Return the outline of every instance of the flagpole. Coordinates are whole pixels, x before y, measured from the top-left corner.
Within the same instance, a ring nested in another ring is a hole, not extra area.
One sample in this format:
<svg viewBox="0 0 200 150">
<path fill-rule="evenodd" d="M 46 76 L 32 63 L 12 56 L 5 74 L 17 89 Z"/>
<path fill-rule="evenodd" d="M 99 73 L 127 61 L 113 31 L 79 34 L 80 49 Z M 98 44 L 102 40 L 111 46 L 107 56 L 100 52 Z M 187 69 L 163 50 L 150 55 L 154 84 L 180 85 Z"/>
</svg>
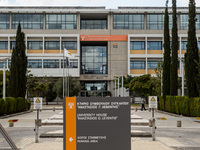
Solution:
<svg viewBox="0 0 200 150">
<path fill-rule="evenodd" d="M 69 65 L 71 64 L 68 64 L 68 98 L 69 96 Z M 68 62 L 70 63 L 69 59 Z"/>
<path fill-rule="evenodd" d="M 68 97 L 68 83 L 67 78 L 68 80 L 67 75 L 68 74 L 67 71 L 68 63 L 67 65 L 68 57 L 66 57 L 66 97 Z"/>
<path fill-rule="evenodd" d="M 63 99 L 65 97 L 65 93 L 64 90 L 65 92 L 64 86 L 65 88 L 64 83 L 64 67 L 65 69 L 64 64 L 64 59 L 65 61 L 64 56 L 64 48 L 63 50 Z"/>
</svg>

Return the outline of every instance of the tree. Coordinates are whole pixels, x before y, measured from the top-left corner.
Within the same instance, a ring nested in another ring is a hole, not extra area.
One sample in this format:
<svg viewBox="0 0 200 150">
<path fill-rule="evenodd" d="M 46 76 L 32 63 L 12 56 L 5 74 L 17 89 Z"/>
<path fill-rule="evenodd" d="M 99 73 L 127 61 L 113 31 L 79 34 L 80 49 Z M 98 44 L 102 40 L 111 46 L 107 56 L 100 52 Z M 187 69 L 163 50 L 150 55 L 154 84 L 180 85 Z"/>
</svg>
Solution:
<svg viewBox="0 0 200 150">
<path fill-rule="evenodd" d="M 25 38 L 25 34 L 21 31 L 21 26 L 19 21 L 17 32 L 16 35 L 16 41 L 15 46 L 13 49 L 13 51 L 11 61 L 10 76 L 9 91 L 9 95 L 13 97 L 22 97 L 24 98 L 26 93 L 26 89 L 27 77 L 26 78 L 27 70 L 27 59 L 25 51 L 26 49 L 24 38 Z"/>
<path fill-rule="evenodd" d="M 170 66 L 171 62 L 170 53 L 170 42 L 169 27 L 169 23 L 168 6 L 168 0 L 166 2 L 165 14 L 164 23 L 164 46 L 163 44 L 164 50 L 164 54 L 163 71 L 163 76 L 162 80 L 163 86 L 162 85 L 163 92 L 164 101 L 166 96 L 166 95 L 170 95 Z"/>
<path fill-rule="evenodd" d="M 176 0 L 172 0 L 173 17 L 173 21 L 172 34 L 172 60 L 171 67 L 170 71 L 171 69 L 170 79 L 171 83 L 170 81 L 170 95 L 177 95 L 178 85 L 178 71 L 177 73 L 178 65 L 178 42 L 177 25 L 177 19 L 176 4 Z"/>
<path fill-rule="evenodd" d="M 198 69 L 199 58 L 198 53 L 198 49 L 196 35 L 196 11 L 195 0 L 190 0 L 189 3 L 189 20 L 188 31 L 187 48 L 185 56 L 185 71 L 186 81 L 187 93 L 189 97 L 199 97 L 197 85 L 195 81 L 197 79 Z"/>
</svg>

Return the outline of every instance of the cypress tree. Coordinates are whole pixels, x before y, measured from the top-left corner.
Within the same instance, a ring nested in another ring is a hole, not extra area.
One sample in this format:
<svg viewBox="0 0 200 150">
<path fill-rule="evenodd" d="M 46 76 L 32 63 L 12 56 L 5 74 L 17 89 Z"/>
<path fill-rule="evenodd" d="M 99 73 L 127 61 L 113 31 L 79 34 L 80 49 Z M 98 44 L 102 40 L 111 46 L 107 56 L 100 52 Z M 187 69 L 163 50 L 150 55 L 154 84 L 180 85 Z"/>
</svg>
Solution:
<svg viewBox="0 0 200 150">
<path fill-rule="evenodd" d="M 172 58 L 171 69 L 170 69 L 171 71 L 170 82 L 171 80 L 170 85 L 170 95 L 177 95 L 178 85 L 178 71 L 177 73 L 178 65 L 178 42 L 177 25 L 177 19 L 176 4 L 176 0 L 172 0 L 173 17 L 173 21 L 172 34 Z"/>
<path fill-rule="evenodd" d="M 189 3 L 189 18 L 188 33 L 188 37 L 187 42 L 188 40 L 187 47 L 187 48 L 185 56 L 185 69 L 186 81 L 187 93 L 189 97 L 198 97 L 199 94 L 198 93 L 197 86 L 195 80 L 197 78 L 198 70 L 198 61 L 199 63 L 198 49 L 196 35 L 196 11 L 195 0 L 190 0 Z"/>
<path fill-rule="evenodd" d="M 170 42 L 169 27 L 169 23 L 168 6 L 168 0 L 166 2 L 165 14 L 164 21 L 164 46 L 163 44 L 164 48 L 164 55 L 163 72 L 163 96 L 165 100 L 166 95 L 170 95 L 170 66 L 171 62 L 170 53 Z"/>
<path fill-rule="evenodd" d="M 19 22 L 16 35 L 16 39 L 15 46 L 13 49 L 12 57 L 11 60 L 11 64 L 10 73 L 11 73 L 10 77 L 10 81 L 9 92 L 10 96 L 15 97 L 25 97 L 26 91 L 26 85 L 27 79 L 26 75 L 27 71 L 27 59 L 25 51 L 26 49 L 24 38 L 25 38 L 25 34 L 21 31 L 21 27 L 20 22 Z"/>
</svg>

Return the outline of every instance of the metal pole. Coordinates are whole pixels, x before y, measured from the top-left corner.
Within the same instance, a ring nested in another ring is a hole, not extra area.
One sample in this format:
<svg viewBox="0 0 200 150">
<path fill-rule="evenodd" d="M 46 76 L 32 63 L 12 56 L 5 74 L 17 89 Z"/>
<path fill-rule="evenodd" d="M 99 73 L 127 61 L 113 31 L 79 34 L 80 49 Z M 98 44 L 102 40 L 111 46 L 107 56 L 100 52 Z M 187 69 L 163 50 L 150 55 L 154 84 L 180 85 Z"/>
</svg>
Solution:
<svg viewBox="0 0 200 150">
<path fill-rule="evenodd" d="M 5 66 L 5 62 L 4 60 L 3 67 L 3 98 L 5 101 L 6 93 L 6 79 Z"/>
<path fill-rule="evenodd" d="M 182 96 L 184 96 L 184 66 L 182 64 Z"/>
<path fill-rule="evenodd" d="M 115 97 L 117 97 L 116 90 L 116 79 L 114 80 L 115 82 Z"/>
<path fill-rule="evenodd" d="M 69 96 L 69 65 L 68 67 L 68 98 Z"/>
<path fill-rule="evenodd" d="M 152 108 L 152 141 L 155 141 L 155 123 L 154 112 L 154 108 Z"/>
<path fill-rule="evenodd" d="M 124 83 L 123 78 L 123 73 L 122 76 L 122 97 L 124 97 L 124 86 L 123 88 L 124 84 L 123 81 Z"/>
<path fill-rule="evenodd" d="M 119 89 L 119 80 L 120 78 L 118 76 L 118 98 L 120 96 Z"/>
<path fill-rule="evenodd" d="M 39 143 L 38 138 L 38 128 L 39 114 L 39 110 L 37 108 L 37 119 L 35 125 L 35 129 L 36 133 L 35 138 L 35 143 Z"/>
<path fill-rule="evenodd" d="M 67 91 L 68 93 L 68 88 L 67 90 L 68 86 L 67 75 L 67 62 L 66 65 L 66 94 L 65 94 L 67 98 L 68 94 Z M 66 61 L 68 61 L 68 58 L 66 56 Z"/>
<path fill-rule="evenodd" d="M 64 79 L 64 67 L 65 69 L 64 64 L 64 50 L 63 53 L 63 98 L 65 97 L 65 93 L 64 90 L 65 92 Z"/>
<path fill-rule="evenodd" d="M 162 70 L 161 72 L 161 96 L 163 96 L 163 89 L 162 76 Z"/>
</svg>

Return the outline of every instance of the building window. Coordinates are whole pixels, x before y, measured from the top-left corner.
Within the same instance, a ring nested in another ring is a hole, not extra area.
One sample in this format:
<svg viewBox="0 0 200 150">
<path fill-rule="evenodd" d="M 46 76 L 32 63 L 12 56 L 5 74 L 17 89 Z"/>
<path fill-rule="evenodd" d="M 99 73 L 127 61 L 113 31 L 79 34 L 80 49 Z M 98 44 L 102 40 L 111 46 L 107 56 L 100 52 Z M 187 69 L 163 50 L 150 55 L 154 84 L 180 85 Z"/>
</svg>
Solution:
<svg viewBox="0 0 200 150">
<path fill-rule="evenodd" d="M 15 46 L 15 41 L 11 41 L 10 44 L 10 49 L 13 49 Z"/>
<path fill-rule="evenodd" d="M 45 49 L 48 50 L 60 50 L 60 42 L 58 41 L 45 41 Z"/>
<path fill-rule="evenodd" d="M 105 46 L 82 46 L 81 61 L 81 73 L 84 74 L 107 74 L 107 47 Z"/>
<path fill-rule="evenodd" d="M 0 50 L 7 50 L 8 48 L 8 42 L 6 41 L 0 41 Z"/>
<path fill-rule="evenodd" d="M 187 14 L 181 14 L 180 17 L 180 29 L 185 30 L 189 29 L 188 28 L 188 22 L 189 18 Z"/>
<path fill-rule="evenodd" d="M 130 69 L 145 69 L 146 68 L 145 63 L 145 61 L 131 61 L 130 64 Z"/>
<path fill-rule="evenodd" d="M 130 50 L 145 50 L 145 42 L 143 41 L 131 41 L 130 44 Z"/>
<path fill-rule="evenodd" d="M 69 62 L 69 68 L 78 68 L 78 60 L 76 59 L 70 59 Z M 63 68 L 63 60 L 61 60 L 61 68 Z M 66 60 L 64 60 L 64 66 L 66 69 Z"/>
<path fill-rule="evenodd" d="M 75 41 L 62 41 L 62 46 L 63 50 L 65 48 L 68 50 L 77 50 L 77 42 Z"/>
<path fill-rule="evenodd" d="M 42 50 L 43 48 L 43 42 L 41 41 L 28 41 L 28 49 L 38 50 Z"/>
<path fill-rule="evenodd" d="M 59 60 L 57 59 L 44 59 L 43 62 L 43 67 L 46 68 L 59 68 Z"/>
<path fill-rule="evenodd" d="M 199 30 L 200 30 L 200 14 L 197 14 L 196 17 L 197 18 L 196 25 L 196 29 Z"/>
<path fill-rule="evenodd" d="M 7 60 L 2 62 L 0 62 L 0 68 L 3 68 L 4 67 L 4 63 L 5 61 L 5 68 L 7 68 Z"/>
<path fill-rule="evenodd" d="M 91 91 L 106 91 L 107 89 L 107 81 L 99 82 L 93 82 L 95 81 L 91 82 L 82 82 L 84 81 L 81 82 L 82 90 Z"/>
<path fill-rule="evenodd" d="M 149 69 L 153 69 L 157 68 L 158 64 L 158 61 L 148 61 L 147 64 L 147 68 Z"/>
<path fill-rule="evenodd" d="M 75 14 L 47 14 L 46 17 L 46 29 L 77 29 L 77 19 Z"/>
<path fill-rule="evenodd" d="M 187 48 L 187 41 L 182 41 L 181 44 L 181 50 L 186 50 Z"/>
<path fill-rule="evenodd" d="M 9 29 L 10 23 L 10 21 L 9 14 L 0 14 L 0 29 Z"/>
<path fill-rule="evenodd" d="M 24 29 L 43 29 L 43 14 L 13 14 L 12 17 L 12 27 L 13 29 L 17 29 L 19 22 L 20 20 L 21 28 Z"/>
<path fill-rule="evenodd" d="M 147 29 L 155 29 L 160 30 L 164 29 L 164 14 L 148 14 L 147 17 Z M 170 13 L 169 18 L 169 28 L 172 29 L 172 16 Z"/>
<path fill-rule="evenodd" d="M 40 59 L 28 59 L 28 63 L 27 67 L 30 68 L 42 68 L 42 60 Z"/>
<path fill-rule="evenodd" d="M 81 29 L 107 29 L 107 21 L 105 20 L 81 20 Z"/>
<path fill-rule="evenodd" d="M 162 41 L 148 41 L 147 44 L 147 49 L 150 50 L 162 50 Z"/>
<path fill-rule="evenodd" d="M 116 29 L 144 29 L 144 15 L 140 14 L 116 14 L 114 15 L 114 19 L 113 28 Z"/>
</svg>

